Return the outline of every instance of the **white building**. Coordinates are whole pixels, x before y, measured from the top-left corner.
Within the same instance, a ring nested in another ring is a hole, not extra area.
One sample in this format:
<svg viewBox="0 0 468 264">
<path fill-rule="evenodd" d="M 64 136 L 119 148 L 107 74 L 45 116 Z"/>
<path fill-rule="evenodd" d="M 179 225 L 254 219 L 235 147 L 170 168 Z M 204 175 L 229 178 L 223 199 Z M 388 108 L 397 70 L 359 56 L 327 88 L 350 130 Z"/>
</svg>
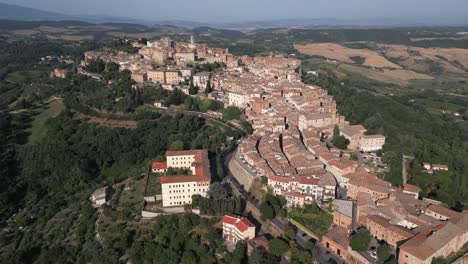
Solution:
<svg viewBox="0 0 468 264">
<path fill-rule="evenodd" d="M 109 187 L 105 186 L 107 187 L 100 188 L 94 191 L 90 199 L 92 202 L 94 207 L 99 207 L 108 202 L 109 195 L 108 190 L 109 192 Z"/>
<path fill-rule="evenodd" d="M 332 174 L 323 170 L 317 170 L 316 172 L 310 175 L 291 176 L 287 177 L 281 176 L 276 176 L 272 175 L 268 176 L 268 185 L 273 191 L 275 195 L 285 196 L 288 202 L 288 206 L 301 206 L 312 203 L 314 201 L 324 201 L 335 198 L 336 192 L 336 182 Z"/>
<path fill-rule="evenodd" d="M 385 136 L 381 135 L 363 135 L 361 138 L 360 146 L 360 150 L 364 152 L 369 152 L 376 151 L 382 149 L 382 148 L 385 143 Z"/>
<path fill-rule="evenodd" d="M 254 239 L 255 235 L 255 226 L 246 218 L 239 216 L 232 215 L 228 214 L 223 217 L 223 238 L 228 241 L 236 243 L 239 241 Z"/>
<path fill-rule="evenodd" d="M 166 163 L 162 162 L 157 162 L 153 163 L 153 172 L 167 173 L 168 168 L 178 169 L 183 168 L 189 170 L 189 175 L 162 176 L 160 179 L 162 190 L 162 197 L 163 207 L 176 206 L 182 206 L 186 204 L 192 204 L 192 195 L 199 195 L 205 197 L 210 187 L 211 177 L 209 167 L 208 150 L 191 150 L 189 151 L 166 151 Z"/>
<path fill-rule="evenodd" d="M 198 87 L 202 90 L 204 90 L 205 89 L 207 84 L 211 79 L 211 73 L 207 72 L 200 72 L 193 75 L 193 84 Z"/>
</svg>

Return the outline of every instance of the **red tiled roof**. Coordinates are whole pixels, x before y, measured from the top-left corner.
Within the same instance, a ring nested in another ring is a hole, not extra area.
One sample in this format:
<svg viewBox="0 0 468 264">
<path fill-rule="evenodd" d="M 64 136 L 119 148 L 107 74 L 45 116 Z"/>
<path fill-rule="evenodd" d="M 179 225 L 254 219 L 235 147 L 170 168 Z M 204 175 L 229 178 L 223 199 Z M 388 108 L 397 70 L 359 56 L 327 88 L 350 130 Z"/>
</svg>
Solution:
<svg viewBox="0 0 468 264">
<path fill-rule="evenodd" d="M 318 185 L 319 180 L 314 178 L 310 176 L 299 176 L 299 181 L 301 184 L 314 185 Z"/>
<path fill-rule="evenodd" d="M 246 231 L 247 229 L 252 227 L 255 228 L 255 225 L 252 223 L 246 218 L 238 216 L 228 214 L 223 217 L 223 223 L 229 224 L 232 225 L 242 233 Z"/>
<path fill-rule="evenodd" d="M 160 183 L 163 184 L 173 183 L 192 182 L 209 182 L 211 179 L 208 177 L 199 176 L 195 175 L 191 175 L 187 176 L 183 175 L 184 176 L 166 176 L 160 177 Z"/>
<path fill-rule="evenodd" d="M 200 182 L 211 181 L 211 176 L 209 166 L 208 150 L 189 150 L 187 151 L 167 151 L 165 156 L 174 156 L 191 155 L 195 155 L 195 162 L 191 165 L 195 167 L 195 175 L 187 176 L 169 176 L 161 177 L 160 180 L 161 184 L 168 183 L 193 182 Z"/>
<path fill-rule="evenodd" d="M 163 161 L 165 162 L 153 162 L 152 165 L 152 169 L 167 169 L 167 162 Z"/>
<path fill-rule="evenodd" d="M 354 168 L 358 166 L 357 163 L 351 160 L 350 160 L 342 159 L 344 160 L 337 161 L 335 160 L 330 162 L 329 164 L 330 166 L 334 166 L 341 170 L 349 168 Z"/>
<path fill-rule="evenodd" d="M 410 238 L 411 237 L 415 235 L 408 230 L 402 227 L 394 225 L 390 223 L 389 224 L 389 220 L 379 215 L 371 215 L 367 217 L 368 221 L 371 221 L 381 226 L 386 229 L 398 234 L 399 235 L 406 238 Z"/>
<path fill-rule="evenodd" d="M 197 156 L 196 155 L 203 151 L 204 150 L 184 150 L 182 151 L 166 151 L 165 157 L 166 156 L 178 156 L 193 155 Z"/>
<path fill-rule="evenodd" d="M 367 131 L 367 130 L 364 126 L 360 125 L 354 125 L 350 126 L 350 127 L 361 132 L 362 133 Z"/>
<path fill-rule="evenodd" d="M 462 214 L 458 212 L 452 210 L 441 206 L 439 205 L 431 205 L 426 209 L 429 211 L 431 211 L 441 215 L 447 217 L 452 220 L 453 218 L 456 222 L 457 221 L 462 217 Z"/>
<path fill-rule="evenodd" d="M 293 180 L 291 179 L 293 178 L 288 177 L 284 177 L 280 176 L 271 175 L 267 177 L 270 179 L 270 180 L 279 182 L 288 183 Z"/>
<path fill-rule="evenodd" d="M 327 238 L 333 241 L 339 245 L 345 248 L 348 248 L 349 244 L 349 235 L 348 231 L 344 228 L 340 226 L 334 226 L 322 237 L 327 237 Z"/>
<path fill-rule="evenodd" d="M 418 193 L 422 190 L 417 186 L 409 184 L 404 184 L 403 187 L 403 189 L 409 192 Z"/>
</svg>

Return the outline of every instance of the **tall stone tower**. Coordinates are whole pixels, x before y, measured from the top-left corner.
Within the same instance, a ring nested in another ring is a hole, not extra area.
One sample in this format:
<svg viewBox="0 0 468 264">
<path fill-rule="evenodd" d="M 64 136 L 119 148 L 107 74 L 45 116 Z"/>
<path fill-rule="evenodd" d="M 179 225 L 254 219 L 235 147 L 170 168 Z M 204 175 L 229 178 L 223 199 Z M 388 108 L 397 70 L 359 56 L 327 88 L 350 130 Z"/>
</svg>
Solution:
<svg viewBox="0 0 468 264">
<path fill-rule="evenodd" d="M 191 48 L 195 48 L 195 39 L 193 35 L 191 35 L 190 39 L 190 43 L 189 47 Z"/>
</svg>

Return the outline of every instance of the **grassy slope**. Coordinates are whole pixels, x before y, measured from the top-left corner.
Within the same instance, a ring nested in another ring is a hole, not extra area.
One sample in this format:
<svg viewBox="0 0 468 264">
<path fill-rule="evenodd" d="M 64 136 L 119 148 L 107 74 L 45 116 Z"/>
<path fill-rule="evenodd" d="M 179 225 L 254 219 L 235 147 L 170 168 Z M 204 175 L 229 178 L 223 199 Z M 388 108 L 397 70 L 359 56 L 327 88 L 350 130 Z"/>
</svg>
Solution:
<svg viewBox="0 0 468 264">
<path fill-rule="evenodd" d="M 47 135 L 46 122 L 51 118 L 58 116 L 65 108 L 62 102 L 57 100 L 51 102 L 39 115 L 35 117 L 34 121 L 32 122 L 32 126 L 30 130 L 31 134 L 29 138 L 29 142 L 38 142 Z"/>
</svg>

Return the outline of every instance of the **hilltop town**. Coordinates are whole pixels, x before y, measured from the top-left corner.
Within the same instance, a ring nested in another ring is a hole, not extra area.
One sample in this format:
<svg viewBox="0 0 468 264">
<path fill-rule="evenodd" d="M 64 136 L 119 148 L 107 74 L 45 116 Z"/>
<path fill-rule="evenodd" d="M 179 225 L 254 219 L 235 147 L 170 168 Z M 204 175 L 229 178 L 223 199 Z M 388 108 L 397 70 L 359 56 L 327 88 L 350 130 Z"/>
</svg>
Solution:
<svg viewBox="0 0 468 264">
<path fill-rule="evenodd" d="M 381 152 L 385 142 L 385 135 L 369 134 L 363 125 L 350 123 L 338 113 L 335 100 L 327 92 L 326 88 L 304 84 L 301 80 L 302 74 L 301 61 L 291 56 L 273 54 L 255 57 L 231 55 L 227 49 L 209 47 L 205 44 L 196 43 L 193 37 L 189 43 L 172 41 L 169 37 L 145 43 L 136 42 L 132 44 L 139 51 L 134 54 L 109 49 L 85 52 L 82 67 L 98 60 L 117 63 L 121 70 L 129 70 L 136 87 L 144 85 L 158 87 L 170 91 L 179 90 L 192 97 L 205 97 L 240 109 L 243 115 L 253 128 L 253 133 L 241 139 L 231 161 L 243 170 L 242 176 L 232 173 L 234 178 L 245 187 L 261 181 L 263 190 L 286 200 L 285 208 L 289 211 L 311 205 L 316 205 L 325 210 L 332 208 L 333 222 L 321 238 L 320 246 L 346 263 L 372 263 L 378 260 L 375 248 L 354 249 L 351 240 L 365 229 L 379 241 L 386 241 L 399 263 L 431 263 L 434 259 L 447 257 L 461 249 L 468 240 L 468 215 L 466 211 L 458 212 L 448 209 L 440 202 L 426 198 L 420 199 L 421 188 L 404 182 L 403 186 L 393 186 L 382 178 L 380 173 L 383 168 L 375 169 L 362 162 L 363 155 L 379 163 L 380 157 L 375 152 Z M 161 202 L 159 210 L 143 211 L 143 216 L 150 218 L 164 213 L 176 212 L 175 208 L 192 204 L 194 196 L 206 197 L 212 182 L 207 150 L 167 151 L 165 161 L 155 161 L 151 168 L 152 173 L 160 174 L 161 194 L 145 201 L 152 203 Z M 243 216 L 227 215 L 223 219 L 223 239 L 235 242 L 246 240 L 249 247 L 258 245 L 268 249 L 268 240 L 261 236 L 255 238 L 255 225 Z M 107 199 L 102 190 L 98 190 L 94 200 L 99 207 Z M 341 149 L 334 145 L 334 137 L 343 137 L 347 144 L 346 149 Z M 199 65 L 210 64 L 216 71 L 204 71 Z M 428 170 L 449 169 L 445 166 L 425 166 Z M 187 169 L 186 174 L 168 173 L 169 169 L 177 172 L 181 169 Z M 212 111 L 208 114 L 219 118 L 219 113 Z M 154 106 L 162 107 L 159 101 Z M 56 75 L 63 74 L 57 70 Z"/>
</svg>

